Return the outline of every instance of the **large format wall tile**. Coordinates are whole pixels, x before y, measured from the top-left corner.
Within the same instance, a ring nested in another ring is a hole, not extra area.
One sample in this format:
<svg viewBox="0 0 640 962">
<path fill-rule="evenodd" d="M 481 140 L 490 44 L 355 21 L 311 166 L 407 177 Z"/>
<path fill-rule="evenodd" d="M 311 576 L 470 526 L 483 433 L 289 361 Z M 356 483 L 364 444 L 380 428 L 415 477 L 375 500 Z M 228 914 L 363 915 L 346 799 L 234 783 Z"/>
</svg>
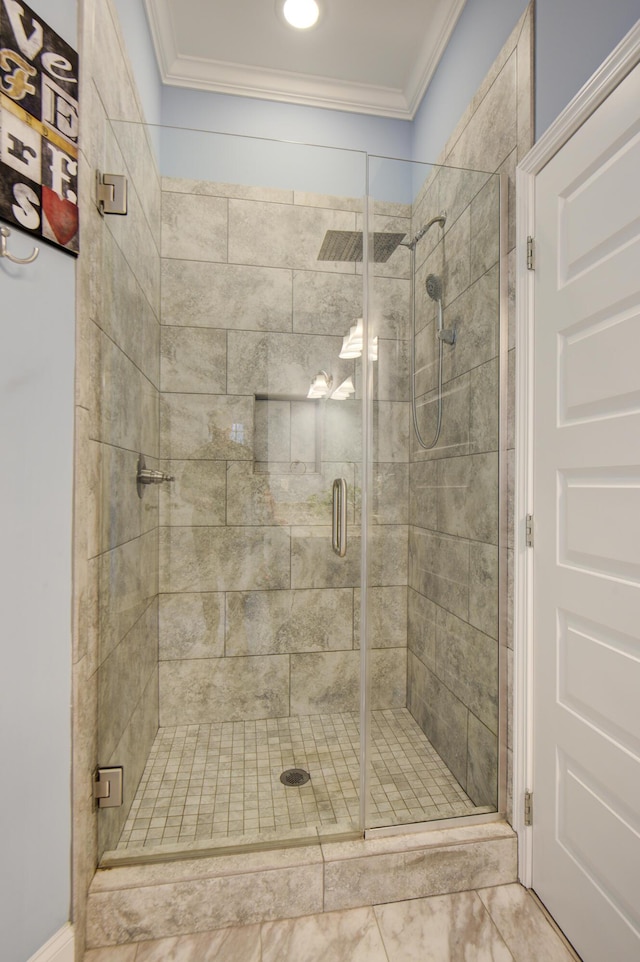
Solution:
<svg viewBox="0 0 640 962">
<path fill-rule="evenodd" d="M 438 525 L 443 533 L 497 545 L 498 535 L 498 452 L 441 460 L 438 465 Z"/>
<path fill-rule="evenodd" d="M 224 653 L 225 639 L 225 597 L 223 593 L 210 592 L 200 593 L 161 594 L 159 600 L 159 660 L 172 660 L 222 657 Z"/>
<path fill-rule="evenodd" d="M 371 648 L 397 648 L 406 647 L 407 637 L 407 588 L 403 585 L 384 587 L 368 587 L 369 607 L 369 643 Z M 354 645 L 359 648 L 360 640 L 361 591 L 356 588 L 354 602 Z"/>
<path fill-rule="evenodd" d="M 248 460 L 253 458 L 253 398 L 244 396 L 191 394 L 164 394 L 161 403 L 161 439 L 163 456 L 168 459 L 211 459 Z"/>
<path fill-rule="evenodd" d="M 248 462 L 229 462 L 227 470 L 227 524 L 234 525 L 290 525 L 313 524 L 325 525 L 331 522 L 332 512 L 332 486 L 334 478 L 343 477 L 348 480 L 348 522 L 352 525 L 354 517 L 354 465 L 348 464 L 322 463 L 322 473 L 308 472 L 303 474 L 287 473 L 284 465 L 281 473 L 259 473 L 254 470 L 254 465 Z"/>
<path fill-rule="evenodd" d="M 485 725 L 471 712 L 469 718 L 468 741 L 468 759 L 466 791 L 476 805 L 485 805 L 496 806 L 498 787 L 498 736 Z"/>
<path fill-rule="evenodd" d="M 163 259 L 161 276 L 163 296 L 162 323 L 173 326 L 206 327 L 226 330 L 291 331 L 292 270 Z"/>
<path fill-rule="evenodd" d="M 409 446 L 410 414 L 408 405 L 402 402 L 382 401 L 375 401 L 374 406 L 374 441 L 373 460 L 380 462 L 391 461 L 406 463 L 409 459 Z"/>
<path fill-rule="evenodd" d="M 226 199 L 193 194 L 164 192 L 162 199 L 162 257 L 198 261 L 227 261 L 227 253 L 228 203 Z"/>
<path fill-rule="evenodd" d="M 406 708 L 407 682 L 407 654 L 406 643 L 400 647 L 394 648 L 376 649 L 372 651 L 370 662 L 370 684 L 371 688 L 370 703 L 370 710 L 398 708 Z"/>
<path fill-rule="evenodd" d="M 161 334 L 161 383 L 163 392 L 177 392 L 211 394 L 225 394 L 226 388 L 227 332 L 212 329 L 163 326 Z"/>
<path fill-rule="evenodd" d="M 230 394 L 255 394 L 259 393 L 300 397 L 306 397 L 312 377 L 320 371 L 324 371 L 333 376 L 333 386 L 337 387 L 344 379 L 354 374 L 354 361 L 340 360 L 338 356 L 342 345 L 342 338 L 315 335 L 260 333 L 248 331 L 233 331 L 228 333 L 227 390 Z"/>
<path fill-rule="evenodd" d="M 94 422 L 92 426 L 92 438 L 116 446 L 142 452 L 153 457 L 158 457 L 158 390 L 112 340 L 98 331 L 94 345 L 95 352 L 94 361 L 100 373 L 100 402 L 94 412 Z M 136 416 L 132 418 L 131 413 L 136 411 Z"/>
<path fill-rule="evenodd" d="M 438 615 L 436 654 L 436 672 L 443 683 L 492 731 L 497 732 L 498 674 L 498 642 L 441 608 Z"/>
<path fill-rule="evenodd" d="M 291 714 L 296 715 L 342 712 L 357 712 L 360 698 L 360 657 L 357 651 L 339 652 L 291 654 Z"/>
<path fill-rule="evenodd" d="M 160 726 L 196 724 L 287 716 L 289 712 L 289 656 L 273 655 L 265 657 L 198 659 L 160 662 L 159 669 L 160 711 Z"/>
<path fill-rule="evenodd" d="M 100 759 L 110 759 L 133 714 L 151 677 L 157 671 L 157 602 L 153 601 L 133 627 L 103 661 L 99 674 L 98 711 L 99 726 L 98 731 L 98 750 Z"/>
<path fill-rule="evenodd" d="M 335 273 L 355 273 L 354 263 L 318 262 L 318 255 L 327 230 L 354 230 L 356 226 L 355 214 L 349 212 L 281 204 L 269 204 L 236 200 L 229 200 L 229 262 L 233 263 L 303 270 L 330 270 Z"/>
<path fill-rule="evenodd" d="M 398 338 L 406 341 L 410 336 L 411 327 L 410 320 L 410 286 L 405 278 L 389 277 L 391 278 L 376 277 L 373 282 L 374 297 L 370 309 L 370 319 L 372 335 L 384 338 Z"/>
<path fill-rule="evenodd" d="M 408 588 L 408 615 L 407 642 L 409 650 L 427 667 L 435 671 L 436 652 L 437 606 L 423 595 L 411 588 Z"/>
<path fill-rule="evenodd" d="M 469 590 L 469 543 L 463 540 L 432 532 L 416 527 L 411 527 L 409 534 L 409 585 L 413 589 L 462 618 L 468 618 Z"/>
<path fill-rule="evenodd" d="M 498 576 L 499 572 L 498 563 L 499 554 L 497 546 L 484 544 L 479 542 L 472 542 L 470 546 L 469 591 L 469 622 L 490 637 L 498 639 Z"/>
<path fill-rule="evenodd" d="M 161 486 L 160 497 L 160 525 L 191 525 L 196 526 L 225 525 L 226 519 L 227 463 L 223 461 L 198 460 L 162 461 L 161 469 L 175 480 Z"/>
<path fill-rule="evenodd" d="M 287 529 L 276 527 L 172 527 L 160 530 L 160 592 L 207 591 L 223 591 L 290 588 L 290 535 Z"/>
<path fill-rule="evenodd" d="M 108 335 L 155 386 L 159 387 L 159 343 L 160 331 L 159 316 L 145 294 L 135 273 L 122 251 L 108 231 L 104 231 L 101 246 L 102 250 L 100 263 L 96 265 L 96 275 L 93 286 L 92 314 L 103 331 Z M 101 283 L 100 278 L 118 278 L 117 283 Z"/>
<path fill-rule="evenodd" d="M 371 498 L 373 523 L 378 525 L 393 524 L 407 524 L 409 520 L 409 465 L 405 463 L 382 462 L 373 464 L 372 471 L 372 485 Z"/>
<path fill-rule="evenodd" d="M 469 712 L 462 702 L 451 693 L 435 674 L 426 667 L 409 651 L 408 692 L 408 708 L 422 729 L 429 733 L 428 737 L 436 750 L 462 787 L 466 789 L 467 777 L 468 723 Z"/>
<path fill-rule="evenodd" d="M 157 489 L 147 487 L 141 499 L 137 491 L 138 452 L 91 441 L 91 449 L 96 458 L 100 481 L 94 505 L 99 514 L 99 538 L 94 555 L 131 541 L 150 531 L 158 525 L 159 506 Z M 158 463 L 149 458 L 146 467 L 156 467 Z"/>
<path fill-rule="evenodd" d="M 158 530 L 154 529 L 139 537 L 122 544 L 96 557 L 91 563 L 98 590 L 99 644 L 99 657 L 101 663 L 136 623 L 158 592 Z"/>
<path fill-rule="evenodd" d="M 226 595 L 226 656 L 273 654 L 348 649 L 353 648 L 353 591 L 348 588 L 340 589 L 231 592 Z"/>
<path fill-rule="evenodd" d="M 517 142 L 517 94 L 516 57 L 514 52 L 497 77 L 470 120 L 462 135 L 448 155 L 447 163 L 454 167 L 467 168 L 474 170 L 496 170 Z"/>
<path fill-rule="evenodd" d="M 331 539 L 332 534 L 330 526 L 298 526 L 291 528 L 291 587 L 296 588 L 322 588 L 357 587 L 360 582 L 360 528 L 347 527 L 347 555 L 341 559 L 333 552 Z"/>
<path fill-rule="evenodd" d="M 293 279 L 293 330 L 299 333 L 336 335 L 342 337 L 347 334 L 350 328 L 363 313 L 363 281 L 361 276 L 312 271 L 295 271 Z"/>
<path fill-rule="evenodd" d="M 483 275 L 473 284 L 457 297 L 447 309 L 448 317 L 447 325 L 456 329 L 456 346 L 450 351 L 445 350 L 443 367 L 445 383 L 454 378 L 497 356 L 499 344 L 498 330 L 499 292 L 499 273 L 497 265 Z"/>
</svg>

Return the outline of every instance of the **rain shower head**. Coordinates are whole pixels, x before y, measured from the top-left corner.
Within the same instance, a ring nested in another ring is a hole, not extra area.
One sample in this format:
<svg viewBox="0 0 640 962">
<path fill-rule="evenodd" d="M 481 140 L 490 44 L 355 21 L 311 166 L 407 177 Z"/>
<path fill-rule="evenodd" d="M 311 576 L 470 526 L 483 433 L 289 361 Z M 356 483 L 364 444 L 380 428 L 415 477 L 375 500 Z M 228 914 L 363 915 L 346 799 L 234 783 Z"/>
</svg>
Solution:
<svg viewBox="0 0 640 962">
<path fill-rule="evenodd" d="M 327 230 L 317 260 L 322 261 L 347 262 L 360 262 L 363 258 L 363 235 L 361 231 Z M 375 232 L 373 236 L 373 259 L 375 263 L 382 263 L 387 261 L 401 243 L 406 235 L 405 233 L 382 232 Z"/>
<path fill-rule="evenodd" d="M 433 274 L 429 274 L 426 279 L 425 285 L 428 296 L 433 300 L 437 302 L 441 301 L 442 293 L 442 285 L 441 278 Z"/>
</svg>

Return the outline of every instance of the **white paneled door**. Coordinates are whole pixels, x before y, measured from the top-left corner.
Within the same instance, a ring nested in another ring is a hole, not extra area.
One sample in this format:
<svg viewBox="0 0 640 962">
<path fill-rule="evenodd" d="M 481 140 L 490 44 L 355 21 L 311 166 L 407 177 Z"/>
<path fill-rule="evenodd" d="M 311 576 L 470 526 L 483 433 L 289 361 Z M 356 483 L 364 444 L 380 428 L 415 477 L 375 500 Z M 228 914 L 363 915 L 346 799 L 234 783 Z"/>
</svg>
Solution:
<svg viewBox="0 0 640 962">
<path fill-rule="evenodd" d="M 535 276 L 534 447 L 534 754 L 533 887 L 586 962 L 638 962 L 640 958 L 640 65 L 631 72 L 537 176 L 535 192 L 536 254 Z"/>
</svg>

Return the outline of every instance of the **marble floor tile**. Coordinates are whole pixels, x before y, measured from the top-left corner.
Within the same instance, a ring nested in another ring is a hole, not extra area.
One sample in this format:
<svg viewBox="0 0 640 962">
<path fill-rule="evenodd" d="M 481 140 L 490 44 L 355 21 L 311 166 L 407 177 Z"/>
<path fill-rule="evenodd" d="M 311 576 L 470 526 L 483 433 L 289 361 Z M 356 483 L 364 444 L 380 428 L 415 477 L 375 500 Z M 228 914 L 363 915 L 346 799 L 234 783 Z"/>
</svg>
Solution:
<svg viewBox="0 0 640 962">
<path fill-rule="evenodd" d="M 137 949 L 137 944 L 131 944 L 90 950 L 85 953 L 83 962 L 134 962 Z"/>
<path fill-rule="evenodd" d="M 579 957 L 566 946 L 529 892 L 517 883 L 472 891 L 378 905 L 221 929 L 206 932 L 87 951 L 83 962 L 580 962 Z"/>
<path fill-rule="evenodd" d="M 490 916 L 476 893 L 472 891 L 388 904 L 374 907 L 383 938 L 389 962 L 514 962 L 512 954 L 495 927 Z"/>
<path fill-rule="evenodd" d="M 293 920 L 285 920 L 273 923 L 267 923 L 262 926 L 262 962 L 335 962 L 388 962 L 374 913 L 371 907 L 349 911 L 330 913 Z"/>
<path fill-rule="evenodd" d="M 215 962 L 261 962 L 260 924 L 244 926 L 227 928 L 207 933 L 203 933 L 140 943 L 138 947 L 135 962 Z"/>
<path fill-rule="evenodd" d="M 478 894 L 494 923 L 511 952 L 516 962 L 573 962 L 577 957 L 560 938 L 531 894 L 518 883 L 479 890 Z"/>
</svg>

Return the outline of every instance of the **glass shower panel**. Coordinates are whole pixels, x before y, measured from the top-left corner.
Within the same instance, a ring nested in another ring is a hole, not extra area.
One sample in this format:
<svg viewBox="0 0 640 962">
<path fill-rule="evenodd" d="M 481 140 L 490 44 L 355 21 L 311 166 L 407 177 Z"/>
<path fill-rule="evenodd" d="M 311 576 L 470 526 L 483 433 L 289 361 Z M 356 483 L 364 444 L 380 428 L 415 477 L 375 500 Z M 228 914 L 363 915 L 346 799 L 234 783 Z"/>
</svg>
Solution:
<svg viewBox="0 0 640 962">
<path fill-rule="evenodd" d="M 136 499 L 135 472 L 138 454 L 172 480 L 143 487 L 140 502 L 120 503 L 117 486 L 105 479 L 104 510 L 125 530 L 135 508 L 149 524 L 149 559 L 136 555 L 126 572 L 129 588 L 142 579 L 145 560 L 156 578 L 149 619 L 134 622 L 142 640 L 126 654 L 126 670 L 132 678 L 141 670 L 156 682 L 155 721 L 138 724 L 114 687 L 108 713 L 126 711 L 145 762 L 129 775 L 128 809 L 106 841 L 104 862 L 351 833 L 360 829 L 359 758 L 360 654 L 359 650 L 360 518 L 362 443 L 361 358 L 343 352 L 343 339 L 363 315 L 363 266 L 337 249 L 321 252 L 326 236 L 339 245 L 362 236 L 366 165 L 361 153 L 177 129 L 112 124 L 118 143 L 136 144 L 141 133 L 155 153 L 156 171 L 143 182 L 136 176 L 138 155 L 117 158 L 130 175 L 129 216 L 117 219 L 114 255 L 106 264 L 106 284 L 119 299 L 122 285 L 138 291 L 139 304 L 128 307 L 122 323 L 136 329 L 149 305 L 157 326 L 146 334 L 143 353 L 154 374 L 137 368 L 148 407 L 126 403 L 114 416 L 135 432 L 121 442 Z M 141 278 L 117 271 L 125 238 L 134 250 L 143 242 L 153 251 Z M 346 525 L 346 553 L 333 551 L 333 518 Z M 157 435 L 141 446 L 134 425 L 156 426 Z M 112 592 L 118 568 L 104 565 L 105 591 Z M 157 192 L 157 206 L 147 209 L 147 195 Z"/>
<path fill-rule="evenodd" d="M 369 687 L 366 828 L 371 828 L 494 812 L 498 806 L 499 730 L 499 685 L 500 536 L 500 179 L 487 173 L 370 157 L 368 170 L 369 218 L 369 334 L 372 396 L 371 495 L 368 512 L 367 599 Z M 391 256 L 383 260 L 375 249 L 383 249 L 380 234 L 405 232 Z"/>
</svg>

